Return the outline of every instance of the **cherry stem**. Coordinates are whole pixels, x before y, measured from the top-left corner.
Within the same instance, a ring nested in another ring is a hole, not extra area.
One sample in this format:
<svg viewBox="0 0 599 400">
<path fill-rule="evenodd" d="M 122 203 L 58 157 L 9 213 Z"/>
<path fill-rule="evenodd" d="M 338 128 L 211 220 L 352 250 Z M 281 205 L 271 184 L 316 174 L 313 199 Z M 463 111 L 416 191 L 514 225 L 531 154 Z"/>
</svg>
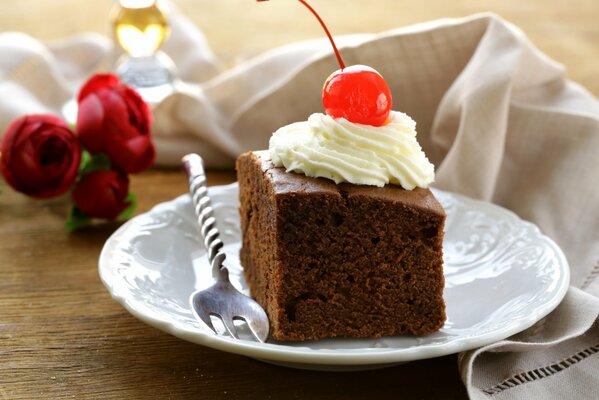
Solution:
<svg viewBox="0 0 599 400">
<path fill-rule="evenodd" d="M 332 46 L 341 70 L 345 69 L 345 64 L 343 60 L 333 39 L 333 38 L 324 22 L 318 14 L 308 3 L 303 0 L 297 0 L 301 3 L 315 16 L 321 25 L 325 32 Z M 266 0 L 256 0 L 259 1 L 268 1 Z"/>
</svg>

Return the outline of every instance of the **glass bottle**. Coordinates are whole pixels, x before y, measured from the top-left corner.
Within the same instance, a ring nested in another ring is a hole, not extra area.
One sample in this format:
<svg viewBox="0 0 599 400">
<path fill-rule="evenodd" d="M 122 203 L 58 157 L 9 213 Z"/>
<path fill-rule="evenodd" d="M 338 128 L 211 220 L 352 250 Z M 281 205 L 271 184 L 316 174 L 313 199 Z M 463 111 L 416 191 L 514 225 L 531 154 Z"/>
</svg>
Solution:
<svg viewBox="0 0 599 400">
<path fill-rule="evenodd" d="M 117 62 L 116 71 L 123 82 L 136 88 L 145 100 L 151 104 L 156 104 L 173 91 L 176 78 L 176 69 L 171 59 L 159 50 L 170 34 L 170 30 L 167 15 L 158 0 L 117 0 L 115 4 L 112 21 L 116 40 L 126 53 Z"/>
</svg>

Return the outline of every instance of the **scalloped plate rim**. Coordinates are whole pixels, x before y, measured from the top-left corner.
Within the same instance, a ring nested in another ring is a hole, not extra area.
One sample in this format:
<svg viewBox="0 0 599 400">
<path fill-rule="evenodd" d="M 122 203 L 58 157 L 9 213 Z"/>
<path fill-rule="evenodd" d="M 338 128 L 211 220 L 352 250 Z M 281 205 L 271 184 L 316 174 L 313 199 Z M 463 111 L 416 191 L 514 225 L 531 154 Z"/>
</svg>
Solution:
<svg viewBox="0 0 599 400">
<path fill-rule="evenodd" d="M 224 336 L 218 336 L 206 330 L 187 328 L 147 313 L 140 310 L 130 298 L 120 293 L 111 280 L 110 267 L 106 267 L 112 249 L 123 235 L 142 220 L 166 207 L 183 201 L 188 195 L 184 194 L 169 201 L 157 204 L 152 209 L 129 220 L 115 231 L 106 242 L 99 256 L 99 274 L 101 280 L 113 298 L 134 316 L 147 324 L 187 341 L 220 350 L 275 363 L 300 364 L 312 369 L 311 365 L 333 366 L 360 366 L 389 365 L 452 354 L 477 348 L 509 337 L 530 327 L 550 313 L 560 304 L 568 289 L 570 276 L 567 260 L 560 248 L 533 223 L 523 220 L 515 213 L 497 205 L 465 196 L 460 194 L 431 188 L 436 193 L 445 193 L 460 199 L 463 203 L 468 203 L 499 213 L 508 218 L 533 227 L 545 244 L 551 247 L 559 258 L 560 278 L 559 286 L 550 301 L 537 307 L 532 314 L 514 321 L 508 328 L 484 333 L 478 336 L 466 339 L 458 337 L 443 343 L 422 345 L 405 348 L 386 348 L 356 353 L 353 348 L 344 354 L 335 349 L 312 349 L 304 347 L 295 347 L 269 343 L 260 344 L 255 342 L 237 340 Z M 231 190 L 237 186 L 236 182 L 228 185 L 212 186 L 208 189 L 213 193 L 221 191 Z"/>
</svg>

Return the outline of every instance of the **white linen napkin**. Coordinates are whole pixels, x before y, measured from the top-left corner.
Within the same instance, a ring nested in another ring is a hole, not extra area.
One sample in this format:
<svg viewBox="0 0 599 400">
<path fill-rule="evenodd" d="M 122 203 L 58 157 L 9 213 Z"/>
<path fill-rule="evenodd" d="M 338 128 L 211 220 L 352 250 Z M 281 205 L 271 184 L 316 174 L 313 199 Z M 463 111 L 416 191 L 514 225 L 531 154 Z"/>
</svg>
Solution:
<svg viewBox="0 0 599 400">
<path fill-rule="evenodd" d="M 374 35 L 359 35 L 339 38 L 346 64 L 367 64 L 380 71 L 389 83 L 394 97 L 394 108 L 406 112 L 418 122 L 418 139 L 437 169 L 435 186 L 499 204 L 535 223 L 564 249 L 572 270 L 572 285 L 560 307 L 528 330 L 503 341 L 459 355 L 462 378 L 473 399 L 524 399 L 599 398 L 599 327 L 596 323 L 599 311 L 599 229 L 599 102 L 581 87 L 565 79 L 563 68 L 537 50 L 518 29 L 496 16 L 484 14 L 457 20 L 442 20 Z M 322 110 L 320 97 L 323 81 L 338 66 L 325 39 L 298 43 L 275 49 L 223 72 L 200 31 L 174 11 L 172 36 L 163 49 L 176 63 L 182 76 L 189 84 L 184 91 L 172 95 L 156 106 L 154 131 L 160 163 L 178 165 L 181 154 L 195 150 L 204 156 L 209 166 L 232 166 L 236 155 L 245 150 L 266 148 L 270 134 L 281 125 L 305 119 L 310 113 Z M 74 94 L 76 85 L 92 72 L 110 66 L 115 54 L 109 39 L 87 33 L 60 43 L 45 45 L 21 33 L 0 34 L 0 130 L 18 115 L 35 112 L 60 113 L 65 102 Z"/>
</svg>

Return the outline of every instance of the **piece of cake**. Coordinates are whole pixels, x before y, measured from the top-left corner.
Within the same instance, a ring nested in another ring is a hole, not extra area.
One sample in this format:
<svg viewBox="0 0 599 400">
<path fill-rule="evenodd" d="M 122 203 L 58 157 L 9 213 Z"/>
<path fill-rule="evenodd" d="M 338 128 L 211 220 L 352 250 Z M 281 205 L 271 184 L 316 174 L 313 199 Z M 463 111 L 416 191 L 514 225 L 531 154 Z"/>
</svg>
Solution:
<svg viewBox="0 0 599 400">
<path fill-rule="evenodd" d="M 329 76 L 324 83 L 322 97 L 325 114 L 315 113 L 306 120 L 279 128 L 270 139 L 269 150 L 243 154 L 237 159 L 242 237 L 240 257 L 251 294 L 265 308 L 270 320 L 271 336 L 277 340 L 308 340 L 337 337 L 375 337 L 406 334 L 422 335 L 438 331 L 445 322 L 444 285 L 442 249 L 445 212 L 428 188 L 434 177 L 434 169 L 416 139 L 416 123 L 406 114 L 392 111 L 392 97 L 390 87 L 380 73 L 367 65 L 346 66 L 323 20 L 307 2 L 301 1 L 320 22 L 331 43 L 340 68 Z"/>
<path fill-rule="evenodd" d="M 428 188 L 421 188 L 430 177 L 432 167 L 415 139 L 415 122 L 405 114 L 393 113 L 391 120 L 383 127 L 365 126 L 315 113 L 308 120 L 281 128 L 271 137 L 270 150 L 242 154 L 236 162 L 240 192 L 240 212 L 243 241 L 240 257 L 252 296 L 265 308 L 270 320 L 272 337 L 277 340 L 308 340 L 335 337 L 375 337 L 406 334 L 422 335 L 437 331 L 445 321 L 443 294 L 442 246 L 445 212 Z M 370 184 L 342 183 L 349 179 Z M 360 146 L 361 138 L 375 142 Z M 381 183 L 378 179 L 397 182 L 397 184 Z M 378 153 L 373 154 L 372 148 L 379 146 Z"/>
</svg>

